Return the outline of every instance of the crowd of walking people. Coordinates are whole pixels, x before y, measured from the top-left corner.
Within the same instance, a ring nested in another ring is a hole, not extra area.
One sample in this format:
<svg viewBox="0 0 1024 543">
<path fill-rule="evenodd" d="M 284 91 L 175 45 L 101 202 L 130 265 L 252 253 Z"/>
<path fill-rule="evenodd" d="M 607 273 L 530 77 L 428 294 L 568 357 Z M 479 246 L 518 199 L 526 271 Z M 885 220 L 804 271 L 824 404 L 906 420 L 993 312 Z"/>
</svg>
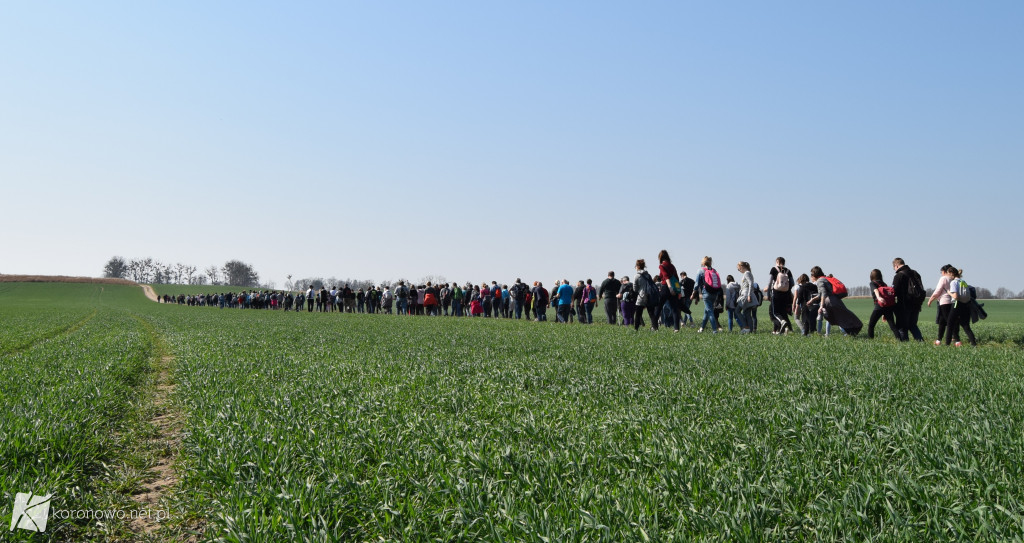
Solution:
<svg viewBox="0 0 1024 543">
<path fill-rule="evenodd" d="M 347 285 L 315 288 L 311 285 L 299 292 L 256 291 L 164 297 L 163 302 L 190 305 L 296 311 L 527 319 L 546 322 L 551 308 L 556 322 L 592 324 L 594 309 L 601 304 L 608 324 L 632 327 L 635 331 L 645 326 L 645 314 L 652 330 L 670 326 L 676 332 L 686 325 L 715 334 L 724 329 L 745 334 L 758 332 L 758 308 L 767 303 L 773 334 L 831 335 L 833 328 L 854 337 L 862 331 L 864 322 L 843 303 L 848 290 L 841 281 L 816 266 L 795 278 L 784 257 L 778 257 L 768 273 L 764 288 L 755 281 L 750 262 L 738 261 L 735 275 L 727 274 L 723 280 L 709 256 L 704 257 L 694 279 L 684 271 L 678 272 L 666 250 L 659 252 L 657 269 L 653 276 L 644 259 L 635 261 L 633 277 L 612 272 L 596 287 L 591 280 L 556 280 L 549 290 L 540 280 L 528 285 L 518 278 L 511 286 L 495 282 L 476 284 L 396 284 L 354 289 Z M 919 274 L 898 257 L 892 261 L 893 277 L 891 286 L 884 281 L 880 270 L 874 268 L 868 276 L 873 309 L 868 321 L 867 337 L 874 338 L 877 323 L 883 319 L 896 339 L 924 341 L 918 323 L 922 307 L 937 301 L 938 344 L 961 346 L 961 329 L 972 346 L 977 344 L 970 324 L 987 316 L 958 268 L 943 265 L 938 283 L 929 297 Z M 698 321 L 692 314 L 703 309 Z"/>
</svg>

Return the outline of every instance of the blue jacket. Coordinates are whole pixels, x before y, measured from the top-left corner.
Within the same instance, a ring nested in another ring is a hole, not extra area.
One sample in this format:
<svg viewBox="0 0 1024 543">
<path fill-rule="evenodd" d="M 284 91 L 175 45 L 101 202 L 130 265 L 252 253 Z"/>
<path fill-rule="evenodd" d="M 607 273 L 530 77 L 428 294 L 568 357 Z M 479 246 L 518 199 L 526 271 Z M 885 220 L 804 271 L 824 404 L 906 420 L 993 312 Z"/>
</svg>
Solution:
<svg viewBox="0 0 1024 543">
<path fill-rule="evenodd" d="M 567 305 L 571 303 L 573 295 L 574 290 L 572 286 L 567 284 L 564 284 L 559 287 L 558 292 L 558 305 Z"/>
</svg>

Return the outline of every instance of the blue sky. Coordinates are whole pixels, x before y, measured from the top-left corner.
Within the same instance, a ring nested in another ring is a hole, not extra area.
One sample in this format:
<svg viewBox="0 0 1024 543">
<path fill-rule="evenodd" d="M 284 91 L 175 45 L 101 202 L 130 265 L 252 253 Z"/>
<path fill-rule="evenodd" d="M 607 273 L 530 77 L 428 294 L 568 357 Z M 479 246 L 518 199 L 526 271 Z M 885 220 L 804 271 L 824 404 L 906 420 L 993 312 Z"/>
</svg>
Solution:
<svg viewBox="0 0 1024 543">
<path fill-rule="evenodd" d="M 901 255 L 931 283 L 943 263 L 955 264 L 976 286 L 1021 288 L 1021 183 L 1024 170 L 1024 2 L 774 3 L 607 2 L 175 3 L 7 3 L 0 10 L 0 178 L 6 209 L 0 216 L 0 273 L 98 275 L 113 254 L 206 266 L 240 258 L 281 287 L 287 275 L 384 279 L 438 275 L 462 282 L 573 279 L 631 272 L 636 257 L 653 262 L 659 249 L 668 248 L 680 269 L 695 270 L 702 255 L 712 255 L 723 272 L 746 259 L 762 282 L 777 255 L 800 273 L 817 264 L 851 284 L 865 284 L 872 267 L 891 277 L 891 258 Z"/>
</svg>

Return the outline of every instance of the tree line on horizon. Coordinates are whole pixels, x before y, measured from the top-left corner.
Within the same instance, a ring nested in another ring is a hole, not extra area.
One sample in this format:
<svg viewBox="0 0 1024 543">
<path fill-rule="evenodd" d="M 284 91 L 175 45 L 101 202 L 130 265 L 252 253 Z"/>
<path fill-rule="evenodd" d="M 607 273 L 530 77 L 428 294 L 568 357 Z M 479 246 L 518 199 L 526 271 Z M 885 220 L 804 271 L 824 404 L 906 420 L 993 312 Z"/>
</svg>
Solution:
<svg viewBox="0 0 1024 543">
<path fill-rule="evenodd" d="M 229 260 L 222 266 L 212 265 L 200 272 L 196 266 L 179 263 L 171 264 L 161 262 L 150 257 L 134 259 L 126 259 L 120 256 L 113 256 L 103 268 L 104 277 L 128 279 L 139 283 L 158 284 L 205 285 L 224 285 L 273 288 L 272 285 L 261 285 L 258 274 L 252 265 L 236 260 Z"/>
<path fill-rule="evenodd" d="M 211 265 L 200 272 L 196 266 L 178 263 L 172 264 L 163 263 L 150 257 L 139 259 L 126 259 L 120 256 L 113 256 L 104 267 L 104 277 L 128 279 L 139 283 L 193 285 L 225 285 L 276 290 L 273 281 L 264 284 L 260 283 L 258 274 L 252 265 L 238 260 L 229 260 L 223 266 Z M 390 287 L 403 280 L 407 284 L 442 284 L 448 282 L 444 276 L 428 274 L 415 283 L 403 278 L 396 280 L 375 281 L 371 279 L 361 279 L 314 276 L 293 280 L 289 274 L 283 290 L 293 291 L 304 290 L 310 286 L 317 290 L 323 287 L 342 287 L 346 285 L 355 290 L 361 288 L 367 291 L 371 286 Z M 974 285 L 979 299 L 1024 299 L 1024 290 L 1016 292 L 1001 286 L 994 292 L 987 288 Z M 848 287 L 850 297 L 870 297 L 868 285 Z M 929 296 L 933 289 L 929 288 Z"/>
</svg>

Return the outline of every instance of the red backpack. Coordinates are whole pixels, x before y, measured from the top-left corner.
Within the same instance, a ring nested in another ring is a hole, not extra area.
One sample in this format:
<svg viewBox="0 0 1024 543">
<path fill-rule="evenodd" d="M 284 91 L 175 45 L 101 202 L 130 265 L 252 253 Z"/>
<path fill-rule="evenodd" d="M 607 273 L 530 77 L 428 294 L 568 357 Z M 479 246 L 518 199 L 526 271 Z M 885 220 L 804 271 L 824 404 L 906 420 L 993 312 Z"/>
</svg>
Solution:
<svg viewBox="0 0 1024 543">
<path fill-rule="evenodd" d="M 717 289 L 721 289 L 721 282 L 720 277 L 717 271 L 712 268 L 706 268 L 704 272 L 704 283 L 706 288 Z"/>
<path fill-rule="evenodd" d="M 830 275 L 825 278 L 832 284 L 833 294 L 839 298 L 844 298 L 848 295 L 848 291 L 845 285 L 839 279 Z"/>
<path fill-rule="evenodd" d="M 895 306 L 896 297 L 894 287 L 882 285 L 877 288 L 878 293 L 877 300 L 879 307 L 885 308 Z"/>
</svg>

